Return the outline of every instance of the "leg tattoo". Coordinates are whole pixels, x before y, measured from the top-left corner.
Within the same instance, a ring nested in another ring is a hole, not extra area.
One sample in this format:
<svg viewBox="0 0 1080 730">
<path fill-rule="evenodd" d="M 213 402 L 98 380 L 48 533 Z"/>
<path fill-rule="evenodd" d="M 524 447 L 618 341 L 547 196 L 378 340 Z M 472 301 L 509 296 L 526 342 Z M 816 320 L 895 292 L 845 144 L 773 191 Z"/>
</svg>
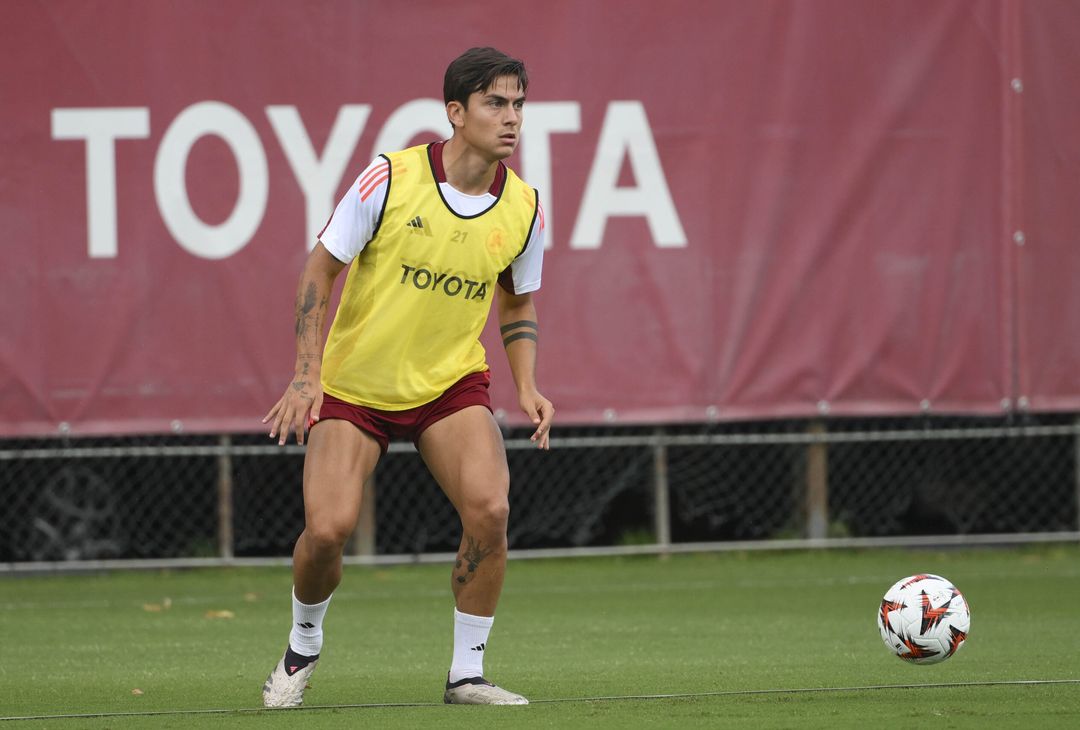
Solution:
<svg viewBox="0 0 1080 730">
<path fill-rule="evenodd" d="M 475 572 L 480 562 L 493 552 L 489 549 L 485 549 L 479 541 L 469 536 L 465 536 L 467 546 L 457 559 L 455 565 L 455 573 L 462 571 L 455 578 L 456 583 L 464 584 L 475 578 Z"/>
</svg>

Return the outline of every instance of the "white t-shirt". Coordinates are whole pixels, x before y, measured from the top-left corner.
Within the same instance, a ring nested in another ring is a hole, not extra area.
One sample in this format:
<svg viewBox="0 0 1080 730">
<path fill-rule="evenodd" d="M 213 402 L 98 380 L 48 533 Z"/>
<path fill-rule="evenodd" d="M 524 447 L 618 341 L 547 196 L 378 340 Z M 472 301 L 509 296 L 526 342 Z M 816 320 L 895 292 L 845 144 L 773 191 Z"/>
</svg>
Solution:
<svg viewBox="0 0 1080 730">
<path fill-rule="evenodd" d="M 359 176 L 339 203 L 326 226 L 318 238 L 329 252 L 340 261 L 347 264 L 360 254 L 376 231 L 388 192 L 389 164 L 385 158 L 377 157 Z M 510 264 L 514 289 L 513 294 L 521 295 L 540 289 L 544 244 L 544 217 L 542 206 L 538 211 L 524 251 Z M 443 198 L 455 213 L 464 216 L 474 216 L 488 209 L 496 202 L 497 198 L 489 192 L 479 195 L 464 194 L 445 182 L 439 183 Z"/>
</svg>

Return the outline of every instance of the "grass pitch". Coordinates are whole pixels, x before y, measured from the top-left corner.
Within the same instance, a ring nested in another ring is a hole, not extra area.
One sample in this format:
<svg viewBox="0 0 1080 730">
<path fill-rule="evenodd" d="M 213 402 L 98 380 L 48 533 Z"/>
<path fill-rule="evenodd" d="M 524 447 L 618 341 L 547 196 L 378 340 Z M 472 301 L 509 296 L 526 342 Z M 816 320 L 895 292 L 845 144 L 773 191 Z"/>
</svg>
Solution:
<svg viewBox="0 0 1080 730">
<path fill-rule="evenodd" d="M 1074 546 L 931 551 L 896 550 L 721 554 L 511 562 L 485 665 L 488 676 L 534 700 L 528 707 L 447 707 L 439 704 L 453 637 L 449 567 L 348 568 L 325 623 L 327 642 L 302 710 L 260 711 L 260 685 L 284 647 L 290 623 L 290 575 L 287 569 L 236 569 L 0 578 L 0 726 L 61 728 L 328 728 L 366 726 L 385 728 L 652 727 L 854 728 L 924 724 L 938 728 L 1080 727 L 1080 549 Z M 882 594 L 895 580 L 918 571 L 942 574 L 959 586 L 972 608 L 971 636 L 957 656 L 940 665 L 914 666 L 892 657 L 879 638 L 874 618 Z"/>
</svg>

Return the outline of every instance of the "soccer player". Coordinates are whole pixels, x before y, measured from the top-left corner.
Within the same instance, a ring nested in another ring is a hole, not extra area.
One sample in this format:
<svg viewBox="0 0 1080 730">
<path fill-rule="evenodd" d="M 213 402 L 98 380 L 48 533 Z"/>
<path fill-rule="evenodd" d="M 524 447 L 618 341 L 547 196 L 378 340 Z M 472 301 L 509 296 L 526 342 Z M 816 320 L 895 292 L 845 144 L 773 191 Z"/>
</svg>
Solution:
<svg viewBox="0 0 1080 730">
<path fill-rule="evenodd" d="M 293 554 L 293 623 L 287 649 L 262 688 L 266 707 L 298 706 L 321 651 L 323 618 L 341 577 L 343 549 L 358 520 L 363 485 L 393 438 L 410 438 L 460 517 L 463 533 L 451 579 L 454 601 L 454 649 L 443 698 L 447 704 L 527 704 L 526 698 L 495 685 L 483 676 L 483 660 L 506 567 L 509 473 L 501 433 L 492 415 L 488 390 L 490 375 L 479 337 L 494 301 L 520 406 L 536 427 L 530 439 L 546 451 L 555 408 L 537 389 L 535 371 L 538 325 L 531 293 L 540 287 L 545 225 L 537 194 L 502 162 L 518 145 L 528 81 L 524 63 L 492 48 L 472 48 L 450 63 L 443 80 L 446 111 L 454 132 L 449 140 L 378 156 L 359 177 L 337 207 L 303 267 L 296 299 L 296 358 L 294 379 L 262 422 L 271 424 L 269 435 L 284 445 L 291 429 L 301 445 L 309 429 L 303 480 L 305 526 Z M 324 349 L 322 339 L 333 282 L 349 262 L 353 262 Z"/>
</svg>

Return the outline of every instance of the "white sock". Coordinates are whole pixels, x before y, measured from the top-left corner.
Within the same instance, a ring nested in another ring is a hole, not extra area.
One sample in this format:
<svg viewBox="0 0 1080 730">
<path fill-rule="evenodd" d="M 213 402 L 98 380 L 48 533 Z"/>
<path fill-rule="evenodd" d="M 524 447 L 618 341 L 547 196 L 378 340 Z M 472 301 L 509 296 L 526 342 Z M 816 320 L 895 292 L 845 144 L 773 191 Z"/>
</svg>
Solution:
<svg viewBox="0 0 1080 730">
<path fill-rule="evenodd" d="M 289 643 L 294 652 L 304 656 L 315 656 L 320 653 L 323 641 L 322 623 L 332 596 L 320 603 L 311 605 L 303 604 L 297 599 L 294 591 L 292 595 L 293 617 L 293 624 L 289 639 Z"/>
<path fill-rule="evenodd" d="M 469 677 L 483 677 L 483 660 L 489 633 L 495 617 L 476 616 L 459 612 L 455 607 L 454 614 L 454 648 L 453 659 L 449 674 L 449 682 L 456 682 Z"/>
</svg>

